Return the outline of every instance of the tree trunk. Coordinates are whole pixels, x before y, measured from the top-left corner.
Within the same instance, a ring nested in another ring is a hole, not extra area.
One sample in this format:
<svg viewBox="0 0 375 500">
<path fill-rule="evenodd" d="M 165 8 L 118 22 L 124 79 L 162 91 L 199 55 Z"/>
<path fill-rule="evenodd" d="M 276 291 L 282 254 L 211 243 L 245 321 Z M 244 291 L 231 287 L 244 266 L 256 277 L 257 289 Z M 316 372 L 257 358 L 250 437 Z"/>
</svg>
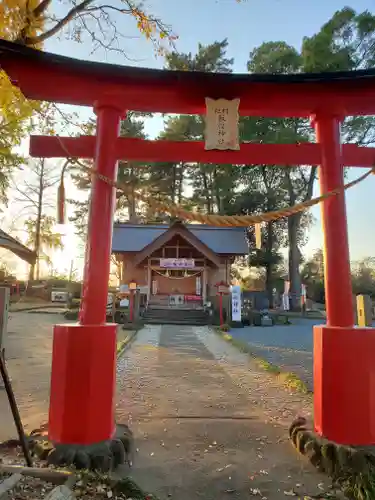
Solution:
<svg viewBox="0 0 375 500">
<path fill-rule="evenodd" d="M 174 204 L 175 204 L 177 195 L 177 173 L 176 171 L 177 167 L 175 163 L 172 168 L 172 175 L 171 194 L 170 192 L 171 198 L 171 203 Z"/>
<path fill-rule="evenodd" d="M 267 252 L 266 259 L 266 264 L 265 268 L 266 274 L 266 288 L 267 296 L 269 303 L 269 308 L 273 308 L 273 268 L 272 259 L 273 255 L 272 254 L 274 241 L 273 240 L 273 225 L 272 221 L 267 223 L 267 235 L 266 254 Z"/>
<path fill-rule="evenodd" d="M 135 193 L 135 183 L 134 168 L 132 165 L 130 168 L 130 177 L 131 195 L 128 199 L 129 222 L 135 224 L 137 223 L 136 202 Z"/>
<path fill-rule="evenodd" d="M 184 164 L 182 163 L 180 163 L 179 171 L 179 175 L 178 194 L 178 204 L 181 204 L 182 200 L 183 187 L 184 181 Z"/>
<path fill-rule="evenodd" d="M 211 208 L 211 202 L 210 191 L 208 186 L 207 177 L 205 172 L 202 172 L 203 183 L 204 187 L 204 195 L 206 199 L 206 208 L 208 213 L 210 213 L 212 212 Z"/>
<path fill-rule="evenodd" d="M 39 178 L 39 186 L 37 206 L 37 216 L 35 228 L 35 238 L 34 249 L 36 256 L 36 260 L 35 265 L 30 266 L 29 279 L 32 280 L 36 278 L 38 281 L 40 277 L 40 257 L 41 225 L 42 211 L 43 207 L 44 177 L 44 169 L 45 163 L 43 159 L 41 162 L 41 168 Z"/>
<path fill-rule="evenodd" d="M 301 305 L 301 286 L 300 263 L 301 257 L 297 239 L 298 231 L 300 223 L 300 214 L 296 214 L 288 218 L 288 239 L 289 243 L 288 262 L 288 266 L 290 286 L 291 308 L 293 310 L 299 310 Z"/>
<path fill-rule="evenodd" d="M 213 172 L 214 186 L 214 194 L 216 201 L 217 209 L 217 213 L 222 214 L 223 212 L 223 206 L 221 196 L 220 194 L 219 177 L 217 173 L 216 167 Z"/>
</svg>

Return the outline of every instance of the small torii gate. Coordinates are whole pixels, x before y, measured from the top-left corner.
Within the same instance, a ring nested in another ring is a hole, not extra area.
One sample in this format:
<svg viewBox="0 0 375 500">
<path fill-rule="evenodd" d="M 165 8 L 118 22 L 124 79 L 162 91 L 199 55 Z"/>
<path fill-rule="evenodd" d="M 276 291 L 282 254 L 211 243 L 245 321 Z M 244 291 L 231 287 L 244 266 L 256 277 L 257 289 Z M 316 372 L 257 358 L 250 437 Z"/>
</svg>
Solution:
<svg viewBox="0 0 375 500">
<path fill-rule="evenodd" d="M 114 405 L 116 325 L 106 323 L 106 309 L 115 191 L 113 184 L 117 176 L 117 160 L 124 159 L 147 161 L 188 161 L 241 164 L 318 165 L 321 194 L 343 188 L 343 166 L 374 167 L 375 150 L 340 144 L 340 123 L 345 116 L 375 114 L 375 70 L 314 74 L 282 75 L 252 75 L 218 74 L 143 69 L 82 61 L 42 52 L 0 40 L 0 66 L 29 99 L 93 107 L 97 116 L 97 136 L 75 138 L 32 137 L 30 151 L 33 156 L 94 158 L 96 173 L 93 177 L 80 320 L 78 324 L 55 325 L 54 334 L 49 427 L 50 439 L 58 444 L 90 445 L 112 439 L 114 432 Z M 345 201 L 344 192 L 322 202 L 324 240 L 327 325 L 314 327 L 314 426 L 318 433 L 337 443 L 362 445 L 375 444 L 375 415 L 373 411 L 373 381 L 375 374 L 375 331 L 371 328 L 355 328 L 354 324 Z M 243 116 L 296 117 L 311 117 L 316 132 L 317 144 L 242 144 L 239 151 L 205 151 L 203 143 L 193 142 L 146 141 L 135 139 L 119 138 L 119 125 L 127 110 L 188 114 L 205 114 L 205 97 L 232 99 L 240 99 L 239 113 Z"/>
</svg>

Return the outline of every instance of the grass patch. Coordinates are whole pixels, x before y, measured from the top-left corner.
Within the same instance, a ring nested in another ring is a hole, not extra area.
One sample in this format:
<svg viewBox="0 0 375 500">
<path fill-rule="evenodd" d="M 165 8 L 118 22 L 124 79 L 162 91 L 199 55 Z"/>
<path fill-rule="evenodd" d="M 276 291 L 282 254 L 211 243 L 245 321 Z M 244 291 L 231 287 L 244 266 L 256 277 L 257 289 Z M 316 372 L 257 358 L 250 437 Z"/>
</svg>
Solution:
<svg viewBox="0 0 375 500">
<path fill-rule="evenodd" d="M 341 477 L 337 478 L 337 483 L 347 498 L 357 500 L 373 500 L 375 497 L 375 470 L 373 465 L 369 465 L 363 468 L 363 470 L 359 472 L 348 469 Z"/>
<path fill-rule="evenodd" d="M 119 355 L 127 344 L 128 342 L 127 340 L 123 340 L 118 342 L 117 343 L 116 348 L 116 352 L 117 356 Z"/>
<path fill-rule="evenodd" d="M 283 385 L 289 389 L 304 393 L 308 393 L 309 391 L 305 383 L 293 372 L 284 372 L 280 367 L 256 355 L 251 349 L 249 345 L 232 337 L 229 333 L 225 332 L 225 333 L 219 328 L 216 330 L 223 339 L 231 344 L 241 352 L 248 354 L 256 363 L 258 367 L 278 378 Z"/>
<path fill-rule="evenodd" d="M 218 328 L 220 332 L 229 332 L 231 328 L 230 325 L 226 324 L 224 324 L 218 327 Z"/>
<path fill-rule="evenodd" d="M 138 330 L 129 330 L 119 329 L 118 327 L 117 334 L 117 339 L 116 352 L 117 356 L 119 356 L 128 344 L 132 341 L 136 334 Z"/>
</svg>

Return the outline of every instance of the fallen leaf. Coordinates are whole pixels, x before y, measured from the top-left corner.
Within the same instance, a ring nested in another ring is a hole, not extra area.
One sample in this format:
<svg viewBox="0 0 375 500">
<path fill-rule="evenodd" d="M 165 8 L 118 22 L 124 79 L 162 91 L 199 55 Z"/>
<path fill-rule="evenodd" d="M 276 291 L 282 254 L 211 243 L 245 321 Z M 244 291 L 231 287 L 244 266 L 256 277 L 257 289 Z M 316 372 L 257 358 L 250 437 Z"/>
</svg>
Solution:
<svg viewBox="0 0 375 500">
<path fill-rule="evenodd" d="M 292 490 L 286 491 L 284 491 L 284 495 L 287 496 L 297 496 L 293 489 Z"/>
</svg>

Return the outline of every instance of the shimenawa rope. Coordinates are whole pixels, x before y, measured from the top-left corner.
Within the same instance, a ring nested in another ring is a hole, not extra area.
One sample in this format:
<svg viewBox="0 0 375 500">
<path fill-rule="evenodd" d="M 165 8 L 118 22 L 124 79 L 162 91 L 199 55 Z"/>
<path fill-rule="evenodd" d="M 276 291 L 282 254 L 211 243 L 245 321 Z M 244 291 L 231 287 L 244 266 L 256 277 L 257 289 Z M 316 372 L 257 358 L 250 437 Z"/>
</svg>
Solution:
<svg viewBox="0 0 375 500">
<path fill-rule="evenodd" d="M 206 214 L 195 211 L 188 211 L 179 205 L 171 204 L 153 200 L 151 197 L 138 192 L 134 192 L 129 186 L 121 182 L 115 182 L 103 175 L 99 173 L 92 167 L 87 166 L 77 159 L 71 156 L 59 137 L 60 144 L 68 156 L 71 160 L 73 165 L 79 165 L 81 169 L 92 176 L 96 176 L 101 180 L 112 186 L 123 193 L 133 196 L 149 205 L 155 212 L 164 213 L 168 213 L 172 216 L 188 221 L 192 221 L 219 227 L 225 226 L 232 227 L 246 227 L 264 222 L 276 220 L 294 215 L 303 211 L 324 201 L 329 198 L 340 194 L 360 183 L 372 174 L 375 174 L 375 166 L 356 179 L 347 183 L 341 187 L 326 193 L 320 196 L 296 205 L 278 210 L 255 215 L 228 215 Z"/>
</svg>

